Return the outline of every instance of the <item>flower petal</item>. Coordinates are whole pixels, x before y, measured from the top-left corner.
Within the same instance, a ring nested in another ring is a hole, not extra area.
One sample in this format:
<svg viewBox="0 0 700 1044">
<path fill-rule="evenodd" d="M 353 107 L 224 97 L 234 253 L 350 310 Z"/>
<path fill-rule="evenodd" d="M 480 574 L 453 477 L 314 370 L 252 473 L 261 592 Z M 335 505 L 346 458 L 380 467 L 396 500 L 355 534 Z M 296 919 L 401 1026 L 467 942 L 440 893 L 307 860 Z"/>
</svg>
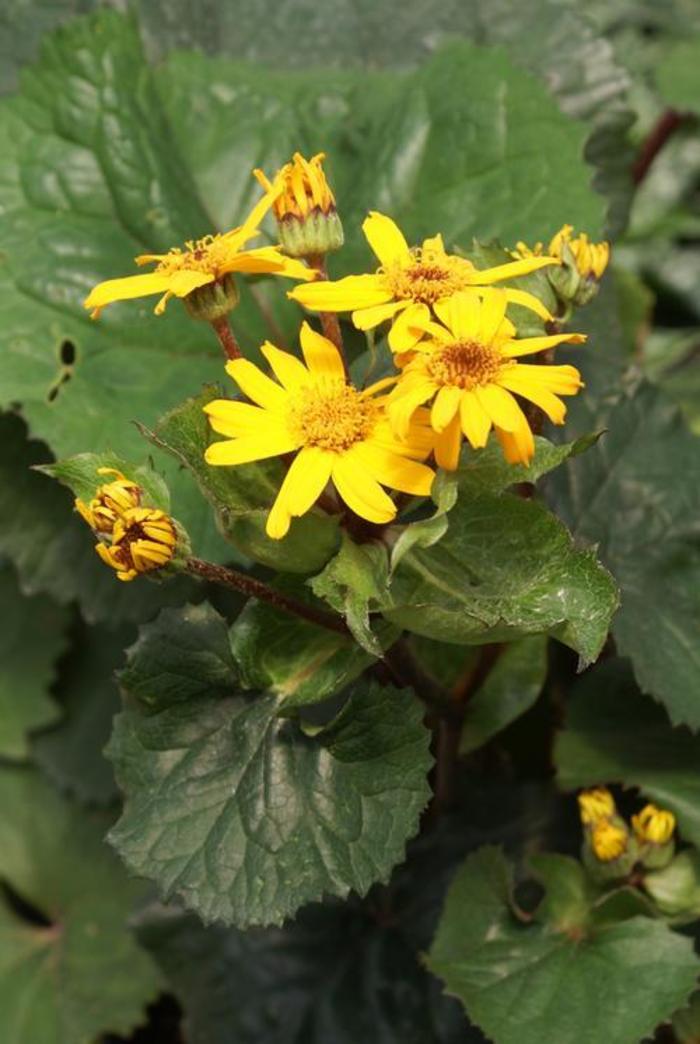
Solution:
<svg viewBox="0 0 700 1044">
<path fill-rule="evenodd" d="M 484 344 L 490 344 L 496 337 L 504 321 L 508 302 L 506 293 L 499 289 L 485 291 L 482 299 L 479 336 L 479 341 Z"/>
<path fill-rule="evenodd" d="M 209 418 L 209 422 L 214 431 L 232 438 L 254 435 L 263 430 L 269 430 L 272 415 L 267 411 L 255 406 L 239 401 L 219 399 L 208 403 L 203 409 Z"/>
<path fill-rule="evenodd" d="M 366 308 L 389 302 L 392 298 L 392 293 L 386 286 L 381 276 L 368 274 L 346 277 L 337 281 L 321 280 L 297 286 L 286 295 L 312 311 L 349 311 Z"/>
<path fill-rule="evenodd" d="M 474 388 L 474 393 L 480 404 L 496 426 L 510 432 L 516 431 L 521 425 L 524 418 L 521 410 L 513 396 L 503 388 L 494 384 Z"/>
<path fill-rule="evenodd" d="M 552 321 L 554 317 L 537 296 L 528 292 L 506 287 L 504 289 L 509 303 L 525 307 L 532 311 L 545 321 Z"/>
<path fill-rule="evenodd" d="M 103 281 L 95 286 L 83 303 L 86 309 L 100 309 L 113 302 L 132 299 L 166 292 L 170 286 L 171 276 L 156 272 L 151 272 Z"/>
<path fill-rule="evenodd" d="M 311 374 L 315 377 L 328 378 L 345 382 L 345 372 L 341 355 L 338 349 L 330 340 L 313 330 L 307 322 L 303 322 L 300 333 L 300 342 L 306 365 Z"/>
<path fill-rule="evenodd" d="M 525 379 L 519 381 L 515 379 L 517 370 L 512 374 L 505 374 L 499 383 L 511 391 L 529 400 L 543 410 L 551 421 L 556 424 L 563 424 L 566 416 L 566 406 L 557 396 L 547 389 Z"/>
<path fill-rule="evenodd" d="M 405 307 L 405 302 L 397 301 L 391 301 L 391 302 L 357 310 L 352 313 L 352 321 L 356 328 L 365 331 L 374 328 L 384 321 L 393 317 L 395 313 Z"/>
<path fill-rule="evenodd" d="M 480 296 L 472 291 L 463 291 L 455 294 L 450 297 L 436 302 L 434 306 L 434 311 L 456 339 L 477 339 L 480 329 L 480 319 L 481 313 Z"/>
<path fill-rule="evenodd" d="M 351 449 L 347 453 L 336 456 L 333 462 L 332 479 L 339 494 L 345 503 L 359 516 L 378 525 L 389 522 L 396 516 L 396 505 L 375 479 L 368 474 Z"/>
<path fill-rule="evenodd" d="M 462 395 L 460 406 L 460 415 L 461 429 L 473 448 L 478 449 L 486 446 L 492 425 L 490 417 L 473 391 L 465 391 Z"/>
<path fill-rule="evenodd" d="M 508 375 L 510 379 L 520 382 L 526 381 L 539 387 L 543 387 L 556 394 L 575 395 L 583 385 L 579 371 L 571 365 L 536 365 L 519 363 L 515 366 L 502 371 L 501 376 Z M 502 383 L 501 378 L 498 383 Z"/>
<path fill-rule="evenodd" d="M 266 524 L 266 532 L 272 539 L 281 539 L 289 529 L 291 517 L 303 515 L 312 507 L 322 492 L 330 477 L 332 465 L 332 455 L 314 447 L 305 447 L 297 454 L 284 479 Z"/>
<path fill-rule="evenodd" d="M 521 463 L 527 465 L 531 460 L 535 453 L 534 439 L 527 421 L 523 414 L 523 423 L 515 432 L 508 432 L 496 426 L 496 435 L 502 447 L 507 461 L 514 464 Z"/>
<path fill-rule="evenodd" d="M 301 361 L 291 353 L 278 348 L 267 340 L 261 347 L 261 352 L 269 364 L 275 376 L 287 391 L 295 391 L 310 384 L 310 374 Z"/>
<path fill-rule="evenodd" d="M 429 495 L 435 475 L 430 467 L 391 451 L 371 440 L 366 442 L 357 444 L 353 451 L 353 456 L 366 470 L 372 477 L 385 486 L 403 492 L 415 495 Z"/>
<path fill-rule="evenodd" d="M 226 365 L 226 371 L 238 385 L 245 395 L 253 402 L 267 409 L 278 410 L 283 409 L 287 402 L 287 392 L 278 384 L 272 380 L 250 361 L 242 358 L 229 361 Z"/>
<path fill-rule="evenodd" d="M 438 465 L 445 470 L 454 471 L 459 465 L 462 437 L 460 428 L 459 417 L 455 415 L 450 424 L 438 435 L 435 445 L 435 458 Z"/>
<path fill-rule="evenodd" d="M 207 448 L 205 452 L 205 459 L 208 464 L 217 466 L 230 465 L 239 465 L 280 455 L 295 450 L 299 445 L 290 434 L 282 430 L 273 430 L 268 432 L 264 431 L 255 435 L 212 443 Z"/>
<path fill-rule="evenodd" d="M 512 358 L 539 352 L 566 342 L 574 344 L 584 343 L 587 339 L 587 335 L 563 333 L 563 334 L 515 339 L 502 346 L 501 351 L 504 356 Z"/>
<path fill-rule="evenodd" d="M 389 332 L 388 339 L 389 346 L 393 352 L 401 352 L 410 351 L 422 337 L 426 323 L 430 322 L 430 311 L 426 304 L 420 303 L 412 303 L 401 312 L 395 320 Z"/>
<path fill-rule="evenodd" d="M 406 438 L 409 430 L 411 419 L 417 407 L 430 399 L 436 391 L 438 386 L 426 376 L 423 380 L 417 380 L 411 383 L 410 390 L 406 391 L 402 387 L 403 382 L 399 382 L 395 391 L 392 395 L 387 409 L 392 428 L 396 431 L 400 438 Z"/>
<path fill-rule="evenodd" d="M 475 285 L 489 285 L 503 280 L 510 279 L 525 275 L 550 265 L 559 265 L 558 258 L 543 256 L 535 256 L 517 260 L 482 270 L 473 269 L 471 280 Z"/>
<path fill-rule="evenodd" d="M 170 279 L 170 283 L 168 288 L 170 293 L 180 298 L 185 297 L 194 290 L 215 281 L 215 276 L 211 273 L 185 269 L 182 269 L 171 274 Z"/>
<path fill-rule="evenodd" d="M 436 432 L 441 432 L 454 418 L 459 408 L 463 392 L 461 388 L 454 386 L 442 386 L 435 397 L 431 412 L 431 425 Z"/>
<path fill-rule="evenodd" d="M 410 249 L 402 233 L 394 221 L 387 216 L 372 210 L 363 223 L 362 228 L 371 248 L 383 266 L 387 266 L 398 263 L 408 263 L 411 259 Z"/>
</svg>

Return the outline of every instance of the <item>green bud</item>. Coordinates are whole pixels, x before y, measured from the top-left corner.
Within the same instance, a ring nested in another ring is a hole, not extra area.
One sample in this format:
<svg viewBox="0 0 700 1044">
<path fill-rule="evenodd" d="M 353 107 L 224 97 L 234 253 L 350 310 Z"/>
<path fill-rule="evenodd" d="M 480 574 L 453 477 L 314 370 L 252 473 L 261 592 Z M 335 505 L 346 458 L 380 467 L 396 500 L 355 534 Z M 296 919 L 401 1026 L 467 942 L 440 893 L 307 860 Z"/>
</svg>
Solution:
<svg viewBox="0 0 700 1044">
<path fill-rule="evenodd" d="M 192 291 L 183 299 L 188 312 L 193 318 L 207 322 L 214 322 L 228 315 L 237 305 L 239 301 L 239 294 L 233 276 L 227 273 L 222 278 L 198 288 Z"/>
<path fill-rule="evenodd" d="M 639 857 L 639 850 L 635 838 L 629 831 L 625 822 L 617 815 L 601 818 L 585 828 L 581 855 L 583 863 L 592 878 L 599 882 L 610 881 L 625 877 L 630 873 Z"/>
<path fill-rule="evenodd" d="M 663 869 L 653 871 L 645 875 L 644 888 L 655 902 L 661 912 L 667 916 L 694 919 L 700 915 L 700 854 L 695 848 L 680 853 Z"/>
<path fill-rule="evenodd" d="M 291 213 L 285 214 L 278 222 L 278 228 L 281 244 L 286 254 L 293 257 L 307 257 L 315 255 L 324 255 L 343 247 L 344 235 L 341 220 L 334 206 L 326 213 L 316 206 L 305 216 L 300 217 Z"/>
</svg>

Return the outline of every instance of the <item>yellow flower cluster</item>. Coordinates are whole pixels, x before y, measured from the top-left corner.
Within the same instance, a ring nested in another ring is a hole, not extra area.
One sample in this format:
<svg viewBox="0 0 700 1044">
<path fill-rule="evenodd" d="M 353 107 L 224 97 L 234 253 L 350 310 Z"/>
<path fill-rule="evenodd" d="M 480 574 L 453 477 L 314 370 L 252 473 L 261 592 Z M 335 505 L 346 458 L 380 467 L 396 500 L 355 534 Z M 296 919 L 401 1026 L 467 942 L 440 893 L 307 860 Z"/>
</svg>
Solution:
<svg viewBox="0 0 700 1044">
<path fill-rule="evenodd" d="M 92 500 L 88 504 L 77 498 L 75 502 L 76 509 L 99 537 L 95 550 L 103 561 L 116 571 L 117 578 L 123 581 L 130 581 L 140 574 L 161 568 L 172 559 L 177 543 L 177 534 L 172 519 L 162 511 L 141 505 L 143 490 L 114 468 L 98 468 L 97 475 L 115 477 L 98 487 Z"/>
<path fill-rule="evenodd" d="M 617 813 L 613 796 L 607 788 L 597 787 L 579 792 L 578 799 L 580 817 L 590 839 L 590 844 L 596 859 L 604 863 L 619 859 L 627 850 L 630 842 L 630 833 L 625 823 Z M 648 804 L 637 814 L 632 816 L 631 823 L 636 842 L 641 846 L 667 846 L 672 840 L 676 824 L 675 817 L 672 812 L 660 809 L 652 804 Z"/>
<path fill-rule="evenodd" d="M 163 294 L 155 310 L 160 313 L 171 295 L 182 297 L 192 313 L 213 322 L 236 305 L 231 273 L 271 273 L 301 281 L 287 296 L 320 316 L 326 338 L 304 323 L 300 331 L 301 357 L 268 343 L 261 347 L 272 376 L 229 349 L 228 372 L 248 401 L 216 400 L 206 407 L 212 429 L 225 439 L 210 446 L 205 459 L 213 466 L 230 466 L 295 453 L 267 521 L 267 535 L 276 540 L 286 535 L 292 518 L 307 512 L 320 497 L 333 512 L 348 509 L 371 523 L 384 525 L 397 516 L 396 501 L 386 490 L 417 496 L 429 494 L 434 475 L 429 458 L 448 471 L 457 468 L 464 438 L 476 449 L 484 447 L 493 429 L 509 462 L 527 464 L 535 452 L 530 410 L 538 407 L 554 424 L 562 424 L 567 410 L 561 396 L 575 395 L 583 385 L 578 370 L 570 365 L 529 364 L 521 360 L 564 343 L 582 343 L 583 334 L 553 332 L 520 339 L 507 311 L 510 304 L 527 308 L 546 322 L 553 318 L 537 296 L 501 283 L 561 263 L 564 246 L 598 271 L 603 260 L 591 245 L 571 238 L 568 225 L 553 239 L 548 256 L 539 247 L 505 263 L 481 270 L 466 258 L 448 252 L 439 233 L 412 247 L 391 217 L 371 211 L 362 228 L 379 266 L 372 272 L 327 280 L 322 256 L 343 242 L 333 194 L 323 171 L 321 152 L 308 161 L 298 153 L 270 179 L 259 169 L 253 173 L 266 191 L 242 226 L 222 235 L 212 235 L 162 254 L 142 255 L 136 263 L 156 263 L 152 273 L 99 283 L 84 302 L 94 316 L 109 302 L 155 293 Z M 394 354 L 395 374 L 366 389 L 350 384 L 335 313 L 350 312 L 354 325 L 363 332 L 389 322 L 388 345 Z M 270 208 L 276 217 L 282 246 L 244 249 Z M 191 303 L 200 294 L 200 311 Z"/>
</svg>

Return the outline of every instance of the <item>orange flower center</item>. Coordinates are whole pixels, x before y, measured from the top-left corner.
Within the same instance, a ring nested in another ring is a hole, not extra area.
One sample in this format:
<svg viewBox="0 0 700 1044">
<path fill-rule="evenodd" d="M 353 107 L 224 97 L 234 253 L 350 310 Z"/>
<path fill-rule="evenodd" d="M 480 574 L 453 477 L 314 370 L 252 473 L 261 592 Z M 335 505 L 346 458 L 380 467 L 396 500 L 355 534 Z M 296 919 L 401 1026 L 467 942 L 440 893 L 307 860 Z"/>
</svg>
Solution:
<svg viewBox="0 0 700 1044">
<path fill-rule="evenodd" d="M 474 270 L 470 262 L 465 259 L 431 251 L 425 251 L 417 248 L 412 252 L 413 258 L 408 265 L 396 264 L 379 271 L 383 275 L 394 298 L 400 300 L 410 300 L 431 305 L 471 285 L 471 274 Z"/>
<path fill-rule="evenodd" d="M 305 446 L 314 446 L 332 452 L 341 453 L 370 436 L 378 418 L 378 406 L 374 401 L 361 395 L 356 389 L 340 380 L 335 380 L 305 388 L 292 401 L 288 421 L 290 432 Z"/>
<path fill-rule="evenodd" d="M 433 342 L 435 349 L 427 358 L 427 371 L 438 384 L 458 387 L 467 390 L 492 382 L 502 369 L 505 361 L 497 348 L 474 341 L 445 343 Z"/>
<path fill-rule="evenodd" d="M 227 245 L 225 236 L 218 233 L 214 235 L 208 235 L 198 240 L 189 240 L 184 245 L 184 249 L 179 247 L 171 248 L 166 257 L 158 263 L 155 271 L 170 275 L 183 269 L 198 271 L 218 277 L 220 268 L 231 257 L 231 247 Z"/>
</svg>

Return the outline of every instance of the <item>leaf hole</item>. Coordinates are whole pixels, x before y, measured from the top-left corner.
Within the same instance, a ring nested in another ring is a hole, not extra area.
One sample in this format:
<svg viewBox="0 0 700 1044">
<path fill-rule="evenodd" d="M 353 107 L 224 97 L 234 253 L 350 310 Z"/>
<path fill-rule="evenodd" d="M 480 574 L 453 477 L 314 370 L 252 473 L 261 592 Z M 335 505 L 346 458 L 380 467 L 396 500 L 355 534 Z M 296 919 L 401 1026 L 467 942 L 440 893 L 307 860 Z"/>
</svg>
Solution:
<svg viewBox="0 0 700 1044">
<path fill-rule="evenodd" d="M 71 340 L 67 339 L 61 343 L 59 351 L 60 360 L 64 366 L 69 367 L 74 365 L 76 358 L 76 348 L 74 343 Z"/>
<path fill-rule="evenodd" d="M 11 888 L 7 883 L 3 882 L 1 886 L 2 890 L 2 895 L 10 909 L 21 919 L 34 927 L 43 928 L 53 928 L 54 922 L 45 915 L 42 911 L 26 900 Z"/>
</svg>

